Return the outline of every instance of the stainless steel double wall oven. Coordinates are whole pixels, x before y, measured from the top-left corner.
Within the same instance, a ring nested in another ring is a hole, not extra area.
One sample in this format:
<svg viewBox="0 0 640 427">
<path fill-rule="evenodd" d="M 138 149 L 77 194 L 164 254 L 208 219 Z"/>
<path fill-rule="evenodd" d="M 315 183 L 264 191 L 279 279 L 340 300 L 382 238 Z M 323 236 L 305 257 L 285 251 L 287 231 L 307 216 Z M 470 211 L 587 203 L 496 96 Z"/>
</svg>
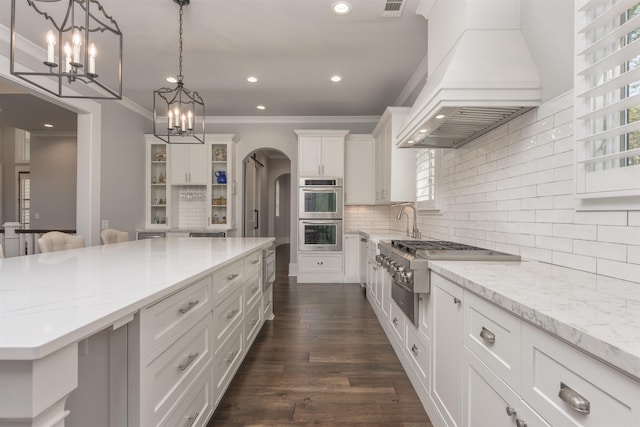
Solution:
<svg viewBox="0 0 640 427">
<path fill-rule="evenodd" d="M 299 208 L 298 251 L 341 251 L 343 230 L 342 226 L 343 210 L 343 178 L 299 178 Z"/>
</svg>

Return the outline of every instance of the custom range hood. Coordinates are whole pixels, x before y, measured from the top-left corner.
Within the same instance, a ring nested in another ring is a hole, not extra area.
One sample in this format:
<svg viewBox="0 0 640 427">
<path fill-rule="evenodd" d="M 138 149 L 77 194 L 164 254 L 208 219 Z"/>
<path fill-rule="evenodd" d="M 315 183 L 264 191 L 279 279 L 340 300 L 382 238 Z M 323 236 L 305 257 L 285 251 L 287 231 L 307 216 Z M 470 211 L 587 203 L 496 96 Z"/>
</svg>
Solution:
<svg viewBox="0 0 640 427">
<path fill-rule="evenodd" d="M 398 146 L 406 148 L 457 148 L 539 105 L 541 101 L 541 86 L 538 71 L 520 29 L 465 30 L 451 50 L 429 77 L 411 109 L 408 119 L 397 134 Z"/>
</svg>

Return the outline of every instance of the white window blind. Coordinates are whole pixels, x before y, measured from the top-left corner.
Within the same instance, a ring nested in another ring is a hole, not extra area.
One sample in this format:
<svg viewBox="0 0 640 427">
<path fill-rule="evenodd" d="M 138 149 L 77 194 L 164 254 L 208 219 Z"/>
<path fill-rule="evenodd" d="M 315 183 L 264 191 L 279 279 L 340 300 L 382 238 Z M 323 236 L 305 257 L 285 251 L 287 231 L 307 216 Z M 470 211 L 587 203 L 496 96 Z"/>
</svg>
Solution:
<svg viewBox="0 0 640 427">
<path fill-rule="evenodd" d="M 580 198 L 640 197 L 640 41 L 640 3 L 634 0 L 577 0 L 576 29 L 575 125 L 574 133 L 576 137 L 576 193 Z"/>
<path fill-rule="evenodd" d="M 438 151 L 434 149 L 416 149 L 416 201 L 419 209 L 437 209 L 438 205 L 437 200 L 437 161 L 436 159 Z"/>
</svg>

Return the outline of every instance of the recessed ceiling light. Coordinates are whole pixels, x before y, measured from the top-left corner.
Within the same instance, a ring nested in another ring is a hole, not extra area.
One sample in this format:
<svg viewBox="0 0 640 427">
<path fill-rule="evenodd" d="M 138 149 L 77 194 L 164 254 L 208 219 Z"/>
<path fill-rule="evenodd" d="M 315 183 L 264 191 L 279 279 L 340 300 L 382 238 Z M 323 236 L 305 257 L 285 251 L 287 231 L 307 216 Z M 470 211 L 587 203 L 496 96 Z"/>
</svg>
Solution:
<svg viewBox="0 0 640 427">
<path fill-rule="evenodd" d="M 440 115 L 436 115 L 435 118 L 438 119 L 442 119 L 446 116 L 443 114 L 438 114 Z"/>
<path fill-rule="evenodd" d="M 342 77 L 338 75 L 333 75 L 335 76 L 332 76 L 330 80 L 333 82 L 338 82 L 342 81 Z"/>
<path fill-rule="evenodd" d="M 44 127 L 51 128 L 55 127 L 51 124 L 46 123 L 45 125 L 44 123 Z"/>
<path fill-rule="evenodd" d="M 166 78 L 166 81 L 170 83 L 176 83 L 179 81 L 174 77 L 170 76 Z"/>
<path fill-rule="evenodd" d="M 345 15 L 349 13 L 351 11 L 352 7 L 350 3 L 346 1 L 337 1 L 332 4 L 332 10 L 335 14 L 340 15 Z"/>
<path fill-rule="evenodd" d="M 247 77 L 247 81 L 251 83 L 256 83 L 258 81 L 257 77 L 252 76 L 248 76 L 250 77 Z"/>
<path fill-rule="evenodd" d="M 421 129 L 420 128 L 419 133 L 423 134 L 427 132 L 429 130 L 427 129 L 423 129 L 425 128 Z"/>
<path fill-rule="evenodd" d="M 408 144 L 415 144 L 415 141 L 414 140 L 410 140 L 406 142 L 408 142 Z"/>
<path fill-rule="evenodd" d="M 260 110 L 264 110 L 267 108 L 263 105 L 258 105 L 256 108 Z"/>
</svg>

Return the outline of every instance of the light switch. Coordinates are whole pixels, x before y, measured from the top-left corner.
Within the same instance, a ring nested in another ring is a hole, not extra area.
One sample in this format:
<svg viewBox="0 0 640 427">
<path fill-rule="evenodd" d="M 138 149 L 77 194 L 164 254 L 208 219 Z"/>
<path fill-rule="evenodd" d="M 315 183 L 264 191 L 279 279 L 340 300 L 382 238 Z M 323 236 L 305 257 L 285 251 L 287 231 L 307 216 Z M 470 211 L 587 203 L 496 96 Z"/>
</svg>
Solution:
<svg viewBox="0 0 640 427">
<path fill-rule="evenodd" d="M 109 228 L 109 220 L 106 219 L 101 221 L 101 226 L 102 230 Z"/>
<path fill-rule="evenodd" d="M 35 212 L 34 215 L 34 219 L 39 220 L 40 218 L 39 212 Z"/>
</svg>

